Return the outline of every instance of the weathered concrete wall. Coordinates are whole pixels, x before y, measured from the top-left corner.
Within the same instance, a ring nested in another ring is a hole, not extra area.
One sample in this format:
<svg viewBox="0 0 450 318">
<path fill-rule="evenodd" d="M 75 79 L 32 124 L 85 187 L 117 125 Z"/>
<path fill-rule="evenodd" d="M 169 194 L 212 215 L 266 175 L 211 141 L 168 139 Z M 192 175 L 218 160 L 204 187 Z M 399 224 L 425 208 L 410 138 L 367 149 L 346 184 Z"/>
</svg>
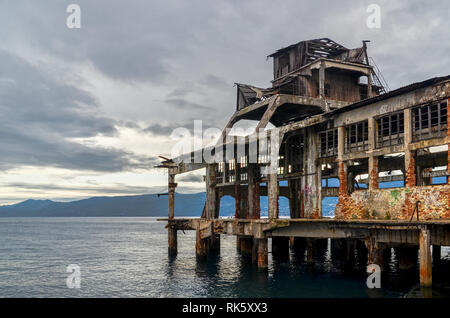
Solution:
<svg viewBox="0 0 450 318">
<path fill-rule="evenodd" d="M 394 188 L 390 189 L 362 190 L 356 191 L 339 201 L 335 212 L 336 218 L 343 219 L 386 219 L 409 220 L 414 210 L 417 201 L 419 201 L 419 215 L 420 219 L 450 219 L 450 185 L 433 185 L 433 186 Z"/>
</svg>

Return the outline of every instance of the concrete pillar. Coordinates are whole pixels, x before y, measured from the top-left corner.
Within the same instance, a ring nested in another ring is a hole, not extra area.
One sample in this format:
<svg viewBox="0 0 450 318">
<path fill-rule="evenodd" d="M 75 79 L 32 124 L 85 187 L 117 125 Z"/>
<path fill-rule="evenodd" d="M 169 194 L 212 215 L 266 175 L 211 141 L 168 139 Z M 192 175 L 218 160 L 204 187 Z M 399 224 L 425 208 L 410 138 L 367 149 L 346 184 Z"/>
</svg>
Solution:
<svg viewBox="0 0 450 318">
<path fill-rule="evenodd" d="M 220 252 L 220 238 L 221 238 L 220 234 L 213 234 L 209 239 L 210 241 L 209 246 L 209 250 L 213 252 Z"/>
<path fill-rule="evenodd" d="M 339 196 L 344 196 L 344 197 L 348 195 L 347 176 L 347 164 L 344 162 L 340 161 L 338 164 L 339 184 Z"/>
<path fill-rule="evenodd" d="M 384 251 L 387 247 L 382 243 L 377 242 L 372 239 L 367 239 L 365 242 L 368 252 L 368 265 L 373 264 L 379 265 L 381 270 L 385 269 L 384 268 L 384 261 L 385 253 Z"/>
<path fill-rule="evenodd" d="M 169 169 L 168 184 L 168 218 L 173 220 L 174 216 L 174 206 L 175 194 L 175 190 L 177 185 L 175 182 L 175 174 L 170 170 Z"/>
<path fill-rule="evenodd" d="M 396 246 L 395 251 L 398 261 L 398 266 L 400 270 L 410 270 L 415 268 L 418 260 L 418 247 L 416 246 L 400 246 L 402 247 L 397 247 Z"/>
<path fill-rule="evenodd" d="M 378 178 L 379 174 L 378 163 L 378 157 L 376 156 L 370 156 L 368 161 L 369 165 L 369 190 L 372 190 L 379 189 L 379 185 Z"/>
<path fill-rule="evenodd" d="M 274 258 L 275 259 L 281 261 L 289 261 L 289 237 L 272 237 L 272 254 Z"/>
<path fill-rule="evenodd" d="M 346 239 L 331 239 L 331 253 L 332 259 L 337 260 L 343 260 L 347 253 L 347 248 Z"/>
<path fill-rule="evenodd" d="M 318 164 L 316 168 L 317 174 L 316 173 L 315 183 L 317 187 L 316 198 L 316 207 L 314 215 L 314 218 L 321 218 L 322 216 L 322 165 Z"/>
<path fill-rule="evenodd" d="M 339 189 L 339 196 L 344 196 L 348 195 L 347 178 L 347 166 L 343 159 L 345 147 L 345 127 L 343 126 L 339 126 L 341 127 L 338 127 L 338 167 Z"/>
<path fill-rule="evenodd" d="M 200 231 L 198 228 L 196 231 L 196 255 L 198 259 L 202 259 L 206 258 L 209 246 L 209 240 L 207 239 L 202 239 L 200 235 Z"/>
<path fill-rule="evenodd" d="M 298 185 L 300 180 L 298 179 L 294 179 L 292 180 L 288 180 L 289 194 L 289 199 L 290 217 L 293 218 L 300 218 L 300 206 L 299 193 L 299 189 Z"/>
<path fill-rule="evenodd" d="M 369 75 L 367 77 L 368 82 L 367 89 L 367 94 L 368 98 L 372 97 L 373 96 L 372 85 L 372 77 L 373 76 Z"/>
<path fill-rule="evenodd" d="M 209 164 L 206 169 L 206 219 L 212 219 L 216 218 L 218 213 L 217 209 L 219 205 L 217 204 L 218 198 L 217 192 L 215 184 L 216 178 L 216 164 Z M 227 165 L 227 163 L 224 164 Z"/>
<path fill-rule="evenodd" d="M 415 154 L 414 151 L 409 150 L 409 145 L 412 141 L 412 132 L 413 130 L 411 109 L 409 108 L 404 110 L 404 133 L 405 155 L 405 173 L 406 171 L 405 180 L 405 187 L 412 187 L 416 186 L 415 158 Z"/>
<path fill-rule="evenodd" d="M 239 184 L 235 184 L 234 189 L 235 208 L 235 218 L 237 219 L 241 218 L 241 200 L 240 189 Z"/>
<path fill-rule="evenodd" d="M 251 237 L 241 237 L 240 240 L 240 250 L 243 255 L 247 256 L 251 256 L 253 251 L 253 238 Z"/>
<path fill-rule="evenodd" d="M 268 242 L 267 238 L 263 239 L 254 239 L 255 248 L 254 250 L 256 255 L 255 255 L 257 267 L 260 269 L 267 269 L 268 267 Z"/>
<path fill-rule="evenodd" d="M 168 229 L 168 248 L 169 254 L 176 254 L 177 252 L 177 230 L 169 226 Z"/>
<path fill-rule="evenodd" d="M 378 178 L 379 171 L 378 168 L 378 156 L 369 156 L 368 161 L 369 170 L 368 168 L 369 180 L 369 190 L 379 189 Z M 369 151 L 375 150 L 376 146 L 376 119 L 372 117 L 368 119 L 368 145 Z"/>
<path fill-rule="evenodd" d="M 338 129 L 338 153 L 337 157 L 338 161 L 342 161 L 345 150 L 345 127 L 343 126 L 339 126 Z"/>
<path fill-rule="evenodd" d="M 174 219 L 174 214 L 175 194 L 175 190 L 177 185 L 175 182 L 175 175 L 172 169 L 169 169 L 168 182 L 168 216 L 169 220 L 168 235 L 168 249 L 170 254 L 177 254 L 177 231 L 173 224 L 169 221 Z"/>
<path fill-rule="evenodd" d="M 367 264 L 368 251 L 364 241 L 358 240 L 359 239 L 355 240 L 355 246 L 356 258 L 360 264 Z"/>
<path fill-rule="evenodd" d="M 278 174 L 274 173 L 272 174 L 268 174 L 267 177 L 268 200 L 268 215 L 269 219 L 274 219 L 278 218 L 278 182 L 277 175 Z"/>
<path fill-rule="evenodd" d="M 238 252 L 241 252 L 241 240 L 240 236 L 236 236 L 236 248 Z"/>
<path fill-rule="evenodd" d="M 306 241 L 306 246 L 307 260 L 306 258 L 307 263 L 314 263 L 314 246 L 313 239 L 311 238 L 307 238 Z"/>
<path fill-rule="evenodd" d="M 441 246 L 439 245 L 433 245 L 432 252 L 432 261 L 434 265 L 438 265 L 440 263 L 441 257 Z"/>
<path fill-rule="evenodd" d="M 295 251 L 300 250 L 304 251 L 306 246 L 306 239 L 301 237 L 291 237 L 289 238 L 290 242 L 290 247 Z"/>
<path fill-rule="evenodd" d="M 319 97 L 321 98 L 325 98 L 325 63 L 326 62 L 322 61 L 320 66 L 319 73 Z"/>
<path fill-rule="evenodd" d="M 353 172 L 347 172 L 347 193 L 351 194 L 352 193 L 354 192 L 355 186 L 355 173 Z"/>
<path fill-rule="evenodd" d="M 450 97 L 447 102 L 447 135 L 449 141 L 450 139 L 450 101 Z M 450 141 L 448 144 L 448 162 L 447 166 L 448 171 L 447 182 L 450 186 Z"/>
<path fill-rule="evenodd" d="M 303 197 L 305 217 L 310 218 L 317 218 L 321 216 L 319 206 L 322 204 L 319 201 L 321 197 L 321 181 L 319 177 L 317 161 L 318 157 L 318 136 L 312 128 L 306 129 L 305 144 L 305 157 L 304 162 L 305 182 L 303 188 Z"/>
<path fill-rule="evenodd" d="M 419 253 L 420 275 L 420 283 L 421 287 L 432 287 L 432 266 L 431 243 L 431 237 L 429 229 L 428 230 L 426 226 L 422 226 L 419 233 Z"/>
<path fill-rule="evenodd" d="M 417 183 L 416 181 L 415 160 L 415 153 L 416 152 L 407 150 L 406 152 L 405 150 L 405 168 L 406 172 L 405 185 L 407 187 L 415 187 Z"/>
<path fill-rule="evenodd" d="M 248 202 L 249 218 L 256 219 L 260 219 L 260 185 L 259 181 L 260 177 L 260 172 L 258 164 L 248 164 Z"/>
</svg>

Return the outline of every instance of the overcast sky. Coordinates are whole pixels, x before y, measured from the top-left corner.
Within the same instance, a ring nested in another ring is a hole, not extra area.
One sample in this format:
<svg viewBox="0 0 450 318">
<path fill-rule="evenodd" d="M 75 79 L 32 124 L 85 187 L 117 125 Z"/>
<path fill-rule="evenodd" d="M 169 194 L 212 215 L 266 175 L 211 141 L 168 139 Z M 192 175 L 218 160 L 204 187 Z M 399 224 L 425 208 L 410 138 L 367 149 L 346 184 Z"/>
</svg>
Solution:
<svg viewBox="0 0 450 318">
<path fill-rule="evenodd" d="M 174 142 L 168 137 L 174 127 L 192 128 L 194 118 L 207 121 L 209 126 L 223 127 L 235 108 L 234 81 L 268 87 L 272 76 L 272 63 L 265 56 L 280 48 L 304 40 L 327 36 L 349 48 L 360 47 L 362 40 L 370 39 L 369 54 L 374 58 L 391 87 L 395 88 L 432 77 L 449 74 L 450 6 L 448 1 L 296 1 L 229 0 L 99 1 L 55 1 L 0 0 L 0 204 L 8 204 L 30 198 L 69 200 L 100 195 L 140 194 L 164 191 L 167 181 L 166 172 L 152 168 L 158 162 L 157 155 L 170 155 L 170 147 Z M 381 29 L 371 29 L 366 26 L 367 6 L 373 2 L 381 6 Z M 202 191 L 201 177 L 194 174 L 178 178 L 180 192 Z M 68 29 L 66 8 L 71 2 L 81 6 L 81 29 Z"/>
</svg>

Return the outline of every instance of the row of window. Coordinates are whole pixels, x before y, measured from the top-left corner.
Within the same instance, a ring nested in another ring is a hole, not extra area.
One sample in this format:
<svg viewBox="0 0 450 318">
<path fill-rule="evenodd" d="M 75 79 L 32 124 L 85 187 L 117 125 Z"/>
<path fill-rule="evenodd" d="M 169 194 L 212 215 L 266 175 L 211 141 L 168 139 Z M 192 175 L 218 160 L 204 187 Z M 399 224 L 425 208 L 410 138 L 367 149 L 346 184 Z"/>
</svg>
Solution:
<svg viewBox="0 0 450 318">
<path fill-rule="evenodd" d="M 429 104 L 412 108 L 412 134 L 413 141 L 442 137 L 446 136 L 447 126 L 447 102 Z M 404 112 L 400 111 L 376 118 L 376 129 L 375 147 L 378 148 L 396 145 L 404 143 Z M 346 126 L 345 131 L 345 153 L 368 150 L 368 120 Z M 320 156 L 325 157 L 337 155 L 337 129 L 332 129 L 320 133 Z"/>
<path fill-rule="evenodd" d="M 413 141 L 446 136 L 447 130 L 447 102 L 438 103 L 425 105 L 412 108 L 412 115 Z M 402 144 L 404 143 L 404 111 L 400 111 L 375 118 L 375 129 L 376 133 L 375 140 L 377 148 Z M 289 138 L 285 143 L 284 154 L 280 158 L 279 174 L 300 172 L 302 170 L 304 139 L 304 135 L 298 134 Z M 363 151 L 368 150 L 368 120 L 352 124 L 345 127 L 345 144 L 344 149 L 345 153 Z M 338 128 L 334 128 L 319 133 L 320 141 L 320 157 L 328 157 L 337 155 L 338 147 Z M 236 181 L 235 179 L 236 161 L 231 159 L 228 163 L 220 162 L 217 167 L 216 176 L 219 182 L 227 183 Z M 238 160 L 240 169 L 248 167 L 248 159 L 245 155 Z M 247 180 L 247 173 L 243 171 L 237 175 L 241 181 Z M 261 155 L 258 158 L 258 163 L 268 163 L 268 157 Z M 227 168 L 226 180 L 223 180 L 225 173 L 225 168 Z"/>
</svg>

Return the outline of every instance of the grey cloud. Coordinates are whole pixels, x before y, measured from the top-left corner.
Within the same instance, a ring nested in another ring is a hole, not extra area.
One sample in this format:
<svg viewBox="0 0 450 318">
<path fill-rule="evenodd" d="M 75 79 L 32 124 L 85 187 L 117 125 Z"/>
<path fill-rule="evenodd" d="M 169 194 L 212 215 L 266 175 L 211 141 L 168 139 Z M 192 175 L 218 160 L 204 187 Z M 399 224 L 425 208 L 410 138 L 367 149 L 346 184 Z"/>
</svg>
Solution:
<svg viewBox="0 0 450 318">
<path fill-rule="evenodd" d="M 143 132 L 148 133 L 159 136 L 170 136 L 174 129 L 178 128 L 177 127 L 176 125 L 168 125 L 164 126 L 159 124 L 152 124 L 154 125 L 150 125 L 144 129 L 143 128 Z"/>
<path fill-rule="evenodd" d="M 177 181 L 184 182 L 201 183 L 203 183 L 203 177 L 202 175 L 192 174 L 185 174 L 187 175 L 183 175 L 177 178 Z"/>
<path fill-rule="evenodd" d="M 162 136 L 169 137 L 175 129 L 180 128 L 185 128 L 189 130 L 192 135 L 194 132 L 193 128 L 194 124 L 194 117 L 192 120 L 188 120 L 181 122 L 173 122 L 165 124 L 154 123 L 149 125 L 145 128 L 140 132 L 149 133 L 156 136 Z M 203 133 L 207 129 L 212 128 L 216 128 L 220 130 L 222 127 L 219 125 L 214 125 L 214 122 L 202 121 L 202 125 Z M 201 116 L 196 119 L 201 119 Z"/>
<path fill-rule="evenodd" d="M 218 89 L 228 89 L 232 86 L 223 79 L 220 77 L 215 75 L 209 74 L 201 81 L 201 84 Z"/>
<path fill-rule="evenodd" d="M 181 109 L 186 109 L 196 111 L 200 110 L 211 111 L 211 107 L 192 102 L 186 99 L 178 98 L 170 98 L 165 100 L 166 103 L 176 108 Z"/>
<path fill-rule="evenodd" d="M 119 171 L 136 168 L 141 168 L 153 163 L 155 159 L 139 157 L 122 150 L 99 147 L 88 147 L 69 140 L 69 138 L 92 137 L 100 134 L 113 137 L 117 132 L 116 127 L 117 122 L 99 114 L 96 99 L 85 91 L 54 77 L 44 68 L 39 68 L 18 57 L 0 50 L 0 74 L 4 80 L 0 81 L 0 147 L 2 154 L 0 161 L 1 168 L 6 169 L 14 166 L 27 165 L 62 167 L 72 169 L 103 171 Z"/>
</svg>

